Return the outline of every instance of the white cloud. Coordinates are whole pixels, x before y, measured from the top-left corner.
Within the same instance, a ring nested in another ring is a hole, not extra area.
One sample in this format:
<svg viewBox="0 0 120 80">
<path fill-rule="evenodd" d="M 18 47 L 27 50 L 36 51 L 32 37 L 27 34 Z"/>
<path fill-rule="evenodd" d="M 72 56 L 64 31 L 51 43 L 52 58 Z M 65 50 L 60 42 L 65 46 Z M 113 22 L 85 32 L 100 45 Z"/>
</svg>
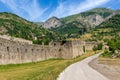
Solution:
<svg viewBox="0 0 120 80">
<path fill-rule="evenodd" d="M 29 20 L 34 21 L 38 21 L 38 19 L 41 20 L 38 18 L 41 18 L 43 14 L 47 9 L 48 8 L 43 9 L 40 7 L 37 1 L 38 0 L 30 0 L 32 1 L 28 0 L 20 0 L 22 1 L 14 0 L 0 0 L 0 1 L 6 5 L 15 13 Z"/>
<path fill-rule="evenodd" d="M 82 2 L 80 2 L 77 4 L 68 4 L 68 2 L 67 1 L 63 3 L 64 2 L 59 2 L 59 6 L 57 7 L 55 11 L 54 11 L 48 16 L 50 17 L 55 16 L 61 18 L 59 17 L 64 17 L 70 15 L 78 13 L 91 9 L 102 5 L 110 1 L 111 0 L 86 0 Z"/>
<path fill-rule="evenodd" d="M 59 5 L 57 6 L 55 10 L 51 10 L 48 8 L 52 8 L 47 5 L 47 7 L 45 8 L 41 8 L 41 7 L 38 3 L 37 1 L 39 0 L 0 0 L 0 3 L 1 1 L 4 5 L 8 6 L 8 8 L 12 10 L 12 12 L 27 19 L 28 20 L 32 21 L 36 21 L 45 20 L 47 17 L 47 19 L 53 16 L 55 16 L 59 18 L 74 14 L 78 13 L 94 8 L 102 5 L 110 1 L 112 0 L 68 0 L 62 1 L 64 0 L 57 0 L 59 1 Z M 48 13 L 47 13 L 47 9 L 49 11 L 53 11 Z M 54 6 L 55 5 L 51 6 L 54 7 Z M 73 1 L 75 2 L 70 2 Z"/>
</svg>

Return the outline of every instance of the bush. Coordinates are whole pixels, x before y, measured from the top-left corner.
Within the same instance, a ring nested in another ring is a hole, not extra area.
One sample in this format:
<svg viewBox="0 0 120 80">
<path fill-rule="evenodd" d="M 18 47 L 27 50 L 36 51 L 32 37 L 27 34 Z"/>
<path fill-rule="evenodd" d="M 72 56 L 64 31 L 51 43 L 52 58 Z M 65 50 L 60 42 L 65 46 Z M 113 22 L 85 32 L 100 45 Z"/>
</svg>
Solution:
<svg viewBox="0 0 120 80">
<path fill-rule="evenodd" d="M 93 51 L 102 50 L 103 44 L 101 43 L 97 45 L 96 44 L 93 48 Z"/>
<path fill-rule="evenodd" d="M 101 54 L 102 57 L 111 58 L 113 54 L 113 53 L 107 50 L 105 50 L 103 54 Z"/>
<path fill-rule="evenodd" d="M 93 48 L 93 52 L 94 50 L 96 53 L 97 49 L 97 45 L 96 44 Z"/>
<path fill-rule="evenodd" d="M 97 50 L 102 50 L 103 44 L 101 43 L 97 45 Z"/>
</svg>

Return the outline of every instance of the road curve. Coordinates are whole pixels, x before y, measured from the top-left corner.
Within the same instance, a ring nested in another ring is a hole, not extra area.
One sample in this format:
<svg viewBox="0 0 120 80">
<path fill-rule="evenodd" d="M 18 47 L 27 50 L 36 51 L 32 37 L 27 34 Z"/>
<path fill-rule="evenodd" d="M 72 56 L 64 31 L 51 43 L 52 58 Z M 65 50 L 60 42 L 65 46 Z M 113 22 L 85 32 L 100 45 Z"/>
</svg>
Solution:
<svg viewBox="0 0 120 80">
<path fill-rule="evenodd" d="M 81 61 L 71 65 L 62 72 L 59 76 L 57 80 L 110 80 L 108 79 L 104 76 L 89 66 L 88 63 L 99 56 L 100 54 L 101 53 L 94 55 L 85 59 Z"/>
</svg>

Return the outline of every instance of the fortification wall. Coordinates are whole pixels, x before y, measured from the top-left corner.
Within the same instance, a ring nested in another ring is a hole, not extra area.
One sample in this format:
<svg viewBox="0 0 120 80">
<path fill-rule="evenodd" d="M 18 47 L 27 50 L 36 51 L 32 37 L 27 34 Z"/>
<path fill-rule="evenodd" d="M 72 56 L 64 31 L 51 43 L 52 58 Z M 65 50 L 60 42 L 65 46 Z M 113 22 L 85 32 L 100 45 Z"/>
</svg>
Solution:
<svg viewBox="0 0 120 80">
<path fill-rule="evenodd" d="M 71 53 L 72 45 L 71 47 L 70 42 L 66 42 L 68 43 L 61 45 L 60 43 L 62 42 L 56 43 L 53 45 L 48 46 L 42 45 L 36 45 L 23 43 L 17 42 L 12 41 L 0 38 L 0 64 L 8 64 L 15 63 L 13 64 L 19 63 L 34 62 L 44 60 L 51 58 L 60 58 L 71 59 L 72 57 L 72 51 Z"/>
<path fill-rule="evenodd" d="M 97 42 L 88 42 L 76 40 L 75 40 L 70 43 L 72 43 L 73 57 L 74 58 L 77 56 L 82 55 L 86 53 L 86 50 L 92 50 L 94 46 L 98 44 Z M 83 49 L 83 48 L 85 45 L 85 53 Z"/>
<path fill-rule="evenodd" d="M 69 41 L 62 43 L 64 42 L 52 42 L 48 45 L 47 46 L 45 45 L 37 45 L 25 43 L 18 42 L 1 38 L 0 39 L 0 64 L 14 64 L 19 63 L 34 62 L 48 59 L 53 58 L 58 58 L 71 59 L 79 55 L 80 55 L 84 54 L 83 49 L 84 44 L 86 47 L 86 49 L 92 49 L 92 47 L 90 47 L 96 45 L 92 43 L 90 45 L 90 43 L 88 44 L 84 42 L 78 41 Z"/>
<path fill-rule="evenodd" d="M 18 42 L 25 43 L 32 44 L 32 41 L 20 38 L 13 37 L 5 35 L 0 35 L 0 38 L 7 39 L 5 40 L 10 40 Z"/>
<path fill-rule="evenodd" d="M 73 58 L 77 57 L 76 56 L 84 54 L 83 50 L 84 42 L 78 41 L 79 40 L 76 40 L 72 41 L 72 46 L 73 54 Z"/>
</svg>

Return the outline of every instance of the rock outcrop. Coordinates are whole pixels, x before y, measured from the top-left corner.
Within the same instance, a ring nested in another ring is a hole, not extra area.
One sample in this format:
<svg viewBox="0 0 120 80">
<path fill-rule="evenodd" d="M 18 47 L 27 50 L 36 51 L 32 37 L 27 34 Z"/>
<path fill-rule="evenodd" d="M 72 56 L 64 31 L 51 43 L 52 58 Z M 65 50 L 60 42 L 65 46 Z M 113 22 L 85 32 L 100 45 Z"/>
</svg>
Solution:
<svg viewBox="0 0 120 80">
<path fill-rule="evenodd" d="M 104 21 L 104 17 L 103 19 L 100 15 L 96 14 L 93 14 L 95 15 L 91 15 L 87 17 L 88 22 L 90 25 L 91 26 L 96 26 L 100 24 Z"/>
<path fill-rule="evenodd" d="M 51 18 L 46 21 L 45 22 L 43 25 L 43 27 L 48 28 L 53 28 L 58 27 L 62 25 L 62 23 L 58 18 L 54 17 Z"/>
</svg>

